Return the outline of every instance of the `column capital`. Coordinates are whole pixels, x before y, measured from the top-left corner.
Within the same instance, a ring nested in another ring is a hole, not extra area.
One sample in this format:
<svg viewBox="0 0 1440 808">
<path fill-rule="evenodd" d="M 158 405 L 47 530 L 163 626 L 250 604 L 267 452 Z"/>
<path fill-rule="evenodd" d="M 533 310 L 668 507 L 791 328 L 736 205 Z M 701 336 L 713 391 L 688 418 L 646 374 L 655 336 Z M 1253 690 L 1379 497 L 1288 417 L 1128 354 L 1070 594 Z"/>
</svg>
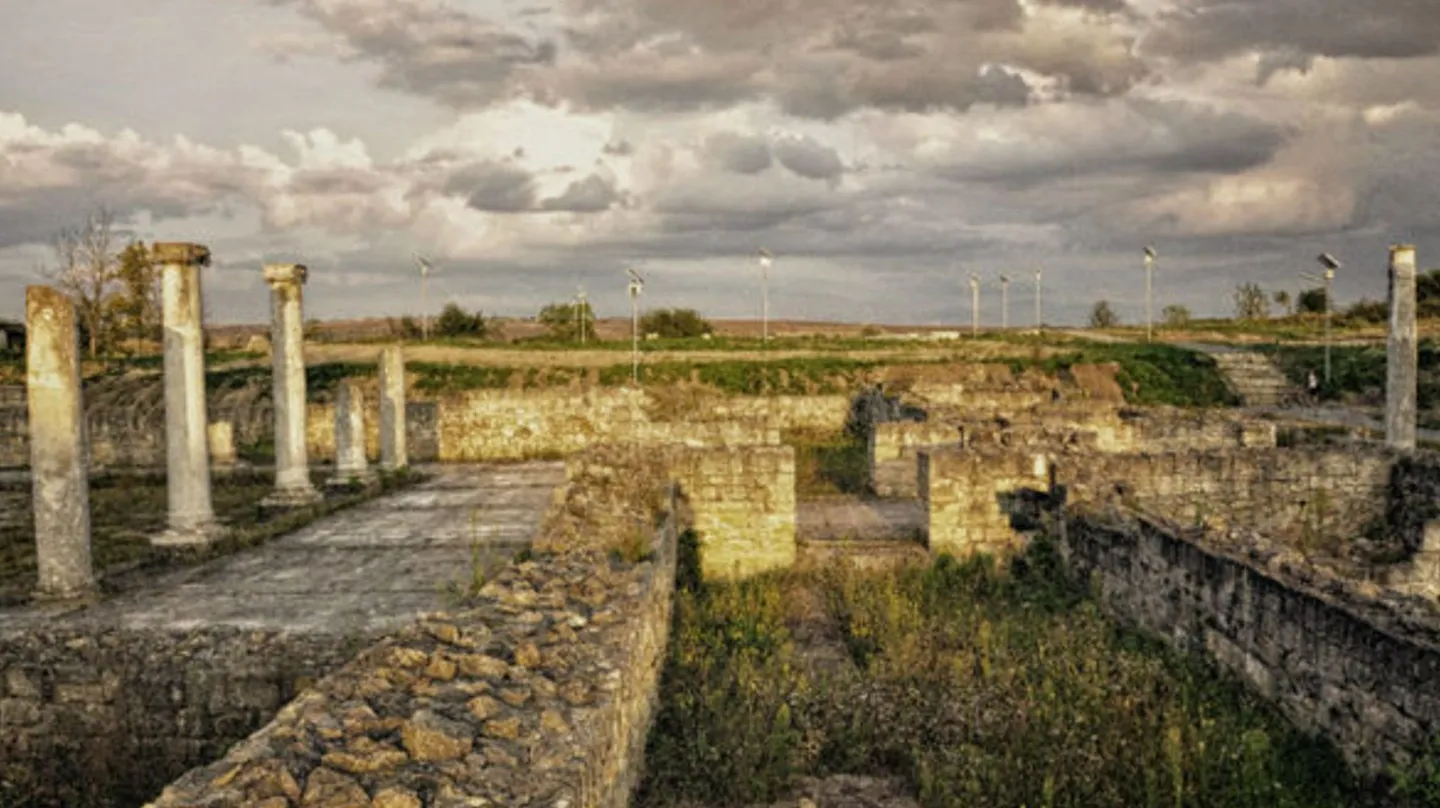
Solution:
<svg viewBox="0 0 1440 808">
<path fill-rule="evenodd" d="M 184 265 L 209 266 L 211 261 L 210 249 L 204 245 L 194 243 L 174 242 L 157 243 L 152 244 L 150 252 L 152 261 L 157 264 L 166 265 Z"/>
<path fill-rule="evenodd" d="M 279 287 L 285 285 L 304 285 L 308 276 L 308 269 L 305 265 L 297 264 L 264 264 L 263 269 L 264 280 L 272 287 Z"/>
</svg>

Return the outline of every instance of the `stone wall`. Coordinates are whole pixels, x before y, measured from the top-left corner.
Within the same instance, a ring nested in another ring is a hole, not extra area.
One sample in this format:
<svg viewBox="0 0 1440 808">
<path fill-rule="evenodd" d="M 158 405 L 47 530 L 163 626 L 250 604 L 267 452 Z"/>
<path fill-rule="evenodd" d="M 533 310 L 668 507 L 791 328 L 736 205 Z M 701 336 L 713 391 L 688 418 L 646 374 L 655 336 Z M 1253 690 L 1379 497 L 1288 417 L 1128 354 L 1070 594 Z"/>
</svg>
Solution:
<svg viewBox="0 0 1440 808">
<path fill-rule="evenodd" d="M 1440 725 L 1440 613 L 1407 600 L 1367 596 L 1334 579 L 1315 586 L 1304 570 L 1234 554 L 1198 539 L 1187 539 L 1144 519 L 1070 513 L 1061 523 L 1060 550 L 1064 565 L 1076 580 L 1092 583 L 1098 598 L 1113 615 L 1186 651 L 1207 655 L 1276 705 L 1302 730 L 1319 732 L 1330 738 L 1357 769 L 1375 772 L 1392 763 L 1406 763 Z"/>
<path fill-rule="evenodd" d="M 1342 448 L 1240 449 L 1148 454 L 1117 453 L 1088 456 L 1060 456 L 1055 459 L 1055 478 L 1070 501 L 1093 502 L 1116 498 L 1181 525 L 1204 524 L 1220 530 L 1241 526 L 1281 540 L 1347 539 L 1360 535 L 1368 524 L 1384 519 L 1390 471 L 1396 456 L 1380 448 L 1355 446 Z"/>
<path fill-rule="evenodd" d="M 0 637 L 0 805 L 61 806 L 135 806 L 192 766 L 212 760 L 267 722 L 276 710 L 319 677 L 341 666 L 358 648 L 356 638 L 332 635 L 301 636 L 211 628 L 178 635 L 153 631 L 72 629 L 62 632 L 29 632 Z"/>
<path fill-rule="evenodd" d="M 645 391 L 624 388 L 577 391 L 479 391 L 439 401 L 438 428 L 439 460 L 465 461 L 561 457 L 594 444 L 617 442 L 660 444 L 673 442 L 678 434 L 688 433 L 710 444 L 770 442 L 771 438 L 754 438 L 755 428 L 775 432 L 792 430 L 837 432 L 843 429 L 849 412 L 849 399 L 843 396 L 709 397 L 694 403 L 676 418 L 656 418 L 654 397 Z"/>
<path fill-rule="evenodd" d="M 672 459 L 672 473 L 689 505 L 700 544 L 701 574 L 707 579 L 733 579 L 793 566 L 796 559 L 796 472 L 794 447 L 753 446 L 684 450 Z"/>
<path fill-rule="evenodd" d="M 967 447 L 986 450 L 1032 452 L 1137 452 L 1197 451 L 1233 447 L 1275 447 L 1276 433 L 1274 422 L 1242 418 L 1222 413 L 1171 409 L 1122 409 L 1098 402 L 1060 402 L 994 416 L 948 411 L 935 414 L 926 420 L 875 424 L 868 434 L 871 490 L 881 497 L 918 497 L 916 455 L 921 448 Z"/>
<path fill-rule="evenodd" d="M 930 546 L 959 556 L 1012 549 L 1025 543 L 1024 531 L 1015 522 L 1032 509 L 1026 502 L 1055 490 L 1067 501 L 1087 503 L 1121 502 L 1178 524 L 1255 530 L 1293 545 L 1312 546 L 1342 543 L 1362 534 L 1367 527 L 1385 519 L 1393 455 L 1379 448 L 1224 449 L 1195 452 L 1139 453 L 1053 452 L 1022 447 L 1002 448 L 922 449 L 918 458 L 920 490 L 928 511 Z"/>
<path fill-rule="evenodd" d="M 655 514 L 646 502 L 619 502 L 579 490 L 597 479 L 634 481 L 654 468 L 653 458 L 640 468 L 623 462 L 601 468 L 596 453 L 560 494 L 537 546 L 554 550 L 501 570 L 462 611 L 429 616 L 369 650 L 282 709 L 274 720 L 219 760 L 186 773 L 151 804 L 157 808 L 210 805 L 419 807 L 425 805 L 515 805 L 626 806 L 642 772 L 644 746 L 655 707 L 670 623 L 680 524 L 673 495 L 665 513 Z M 607 533 L 633 516 L 652 528 L 645 558 L 637 563 L 616 559 L 598 548 L 622 538 Z M 558 524 L 581 528 L 562 537 L 549 535 Z M 600 523 L 587 518 L 588 509 L 605 512 Z"/>
<path fill-rule="evenodd" d="M 928 516 L 926 536 L 928 547 L 935 553 L 948 553 L 960 558 L 983 553 L 1003 557 L 1019 549 L 1025 540 L 1015 524 L 1024 493 L 1048 491 L 1049 464 L 1045 453 L 1029 455 L 1018 452 L 999 452 L 953 449 L 924 449 L 918 453 L 919 487 Z"/>
</svg>

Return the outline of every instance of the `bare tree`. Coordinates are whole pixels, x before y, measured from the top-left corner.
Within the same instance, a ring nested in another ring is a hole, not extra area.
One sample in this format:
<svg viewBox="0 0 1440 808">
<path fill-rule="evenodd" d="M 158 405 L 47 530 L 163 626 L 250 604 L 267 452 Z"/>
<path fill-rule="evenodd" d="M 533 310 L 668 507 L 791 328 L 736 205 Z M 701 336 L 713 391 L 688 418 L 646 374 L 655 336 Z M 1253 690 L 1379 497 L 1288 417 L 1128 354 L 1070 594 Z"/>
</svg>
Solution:
<svg viewBox="0 0 1440 808">
<path fill-rule="evenodd" d="M 98 354 L 106 321 L 106 298 L 115 280 L 118 267 L 117 235 L 114 228 L 114 213 L 102 205 L 87 216 L 80 225 L 65 228 L 55 237 L 54 248 L 58 265 L 42 268 L 42 274 L 51 280 L 72 299 L 88 342 L 88 353 L 93 358 Z"/>
</svg>

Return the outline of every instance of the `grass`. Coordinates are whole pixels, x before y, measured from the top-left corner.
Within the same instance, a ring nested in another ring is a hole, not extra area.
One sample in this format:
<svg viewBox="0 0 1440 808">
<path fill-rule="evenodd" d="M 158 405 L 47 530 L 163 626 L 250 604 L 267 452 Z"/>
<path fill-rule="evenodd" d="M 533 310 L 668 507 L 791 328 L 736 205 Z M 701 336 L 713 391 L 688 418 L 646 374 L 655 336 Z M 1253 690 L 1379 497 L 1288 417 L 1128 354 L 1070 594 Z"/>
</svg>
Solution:
<svg viewBox="0 0 1440 808">
<path fill-rule="evenodd" d="M 1382 804 L 1368 786 L 1352 777 L 1332 747 L 1302 736 L 1234 680 L 1114 627 L 1091 602 L 1057 580 L 1053 556 L 1043 542 L 1008 575 L 998 574 L 985 558 L 961 564 L 945 556 L 927 567 L 870 575 L 831 571 L 773 574 L 736 583 L 699 583 L 691 566 L 683 567 L 659 712 L 648 742 L 646 779 L 635 804 L 644 808 L 689 804 L 729 806 L 772 802 L 786 796 L 797 777 L 847 773 L 901 778 L 926 806 L 1166 806 L 1347 807 Z M 832 624 L 842 663 L 827 667 L 808 665 L 807 621 Z"/>
<path fill-rule="evenodd" d="M 1120 368 L 1116 378 L 1129 403 L 1140 405 L 1163 405 L 1193 407 L 1233 406 L 1239 401 L 1229 389 L 1213 358 L 1204 354 L 1161 343 L 1143 344 L 1128 343 L 1108 344 L 1097 343 L 1029 364 L 1049 373 L 1055 373 L 1077 364 L 1094 363 L 1117 363 Z"/>
<path fill-rule="evenodd" d="M 260 507 L 261 500 L 274 490 L 273 474 L 266 472 L 238 470 L 228 475 L 215 477 L 212 486 L 213 505 L 217 518 L 231 529 L 224 538 L 203 550 L 156 548 L 150 545 L 148 537 L 164 530 L 167 517 L 167 490 L 163 474 L 105 475 L 90 479 L 92 564 L 98 573 L 115 574 L 139 566 L 166 566 L 198 562 L 236 551 L 298 528 L 322 516 L 372 498 L 378 492 L 359 489 L 336 492 L 317 505 L 279 513 L 268 512 Z M 24 601 L 33 588 L 36 576 L 34 530 L 30 483 L 0 482 L 0 604 Z M 398 474 L 382 474 L 378 494 L 409 486 L 421 478 L 407 470 Z M 312 471 L 312 479 L 321 491 L 330 471 Z"/>
<path fill-rule="evenodd" d="M 867 448 L 864 442 L 848 434 L 832 435 L 791 434 L 783 436 L 783 442 L 794 447 L 796 454 L 796 492 L 798 496 L 808 497 L 864 494 L 868 488 L 869 473 Z"/>
</svg>

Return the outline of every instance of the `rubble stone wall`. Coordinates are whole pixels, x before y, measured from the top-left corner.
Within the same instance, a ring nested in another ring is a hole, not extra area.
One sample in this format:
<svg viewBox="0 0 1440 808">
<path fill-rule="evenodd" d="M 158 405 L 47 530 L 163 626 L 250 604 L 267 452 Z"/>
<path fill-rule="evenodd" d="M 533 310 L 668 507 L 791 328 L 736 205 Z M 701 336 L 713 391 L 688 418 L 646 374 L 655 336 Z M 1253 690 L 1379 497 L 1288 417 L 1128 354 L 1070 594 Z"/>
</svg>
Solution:
<svg viewBox="0 0 1440 808">
<path fill-rule="evenodd" d="M 1302 730 L 1323 733 L 1360 770 L 1378 772 L 1391 763 L 1405 763 L 1440 726 L 1440 621 L 1433 609 L 1423 609 L 1401 599 L 1362 595 L 1338 580 L 1319 587 L 1307 583 L 1286 565 L 1264 564 L 1179 535 L 1143 519 L 1104 518 L 1072 514 L 1063 520 L 1059 549 L 1066 568 L 1076 580 L 1092 583 L 1098 598 L 1114 616 L 1193 653 L 1208 655 L 1282 710 Z"/>
<path fill-rule="evenodd" d="M 268 722 L 278 708 L 317 679 L 342 665 L 359 647 L 355 638 L 335 635 L 299 636 L 225 629 L 203 629 L 181 634 L 152 631 L 69 629 L 63 632 L 27 632 L 0 637 L 0 803 L 42 806 L 134 806 L 158 792 L 171 778 L 223 754 L 227 748 Z"/>
<path fill-rule="evenodd" d="M 707 579 L 734 579 L 793 566 L 797 555 L 796 522 L 796 468 L 794 447 L 753 446 L 687 449 L 674 456 L 672 472 L 688 502 L 700 546 L 701 573 Z"/>
</svg>

